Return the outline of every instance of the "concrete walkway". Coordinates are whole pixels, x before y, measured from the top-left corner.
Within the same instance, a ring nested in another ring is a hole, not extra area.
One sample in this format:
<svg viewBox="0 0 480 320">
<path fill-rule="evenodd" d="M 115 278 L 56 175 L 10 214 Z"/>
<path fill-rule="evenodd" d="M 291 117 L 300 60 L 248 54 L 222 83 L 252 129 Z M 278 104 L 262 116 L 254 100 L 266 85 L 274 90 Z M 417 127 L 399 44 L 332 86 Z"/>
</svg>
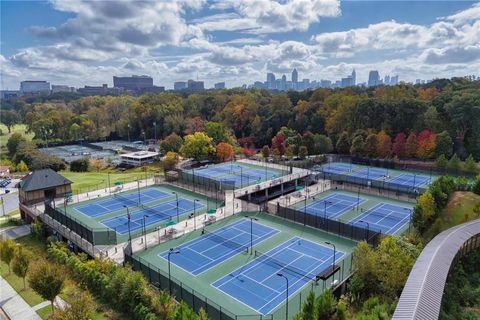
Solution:
<svg viewBox="0 0 480 320">
<path fill-rule="evenodd" d="M 6 280 L 0 277 L 0 307 L 6 314 L 11 320 L 39 320 L 41 319 L 37 314 L 33 308 L 28 305 L 25 301 L 10 285 Z"/>
<path fill-rule="evenodd" d="M 0 229 L 0 238 L 13 239 L 28 235 L 31 232 L 30 225 L 24 225 L 20 226 L 13 226 Z"/>
</svg>

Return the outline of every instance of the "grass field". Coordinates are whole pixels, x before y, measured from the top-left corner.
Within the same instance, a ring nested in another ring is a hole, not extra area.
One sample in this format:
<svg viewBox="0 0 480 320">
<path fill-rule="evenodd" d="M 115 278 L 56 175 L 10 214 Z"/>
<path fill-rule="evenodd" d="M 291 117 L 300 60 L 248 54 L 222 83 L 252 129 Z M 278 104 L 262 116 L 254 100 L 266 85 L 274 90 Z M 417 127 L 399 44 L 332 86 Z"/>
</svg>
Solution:
<svg viewBox="0 0 480 320">
<path fill-rule="evenodd" d="M 2 124 L 0 124 L 0 130 L 2 131 L 3 135 L 0 136 L 0 146 L 1 148 L 5 147 L 8 140 L 11 135 L 12 134 L 16 132 L 16 133 L 20 133 L 25 136 L 26 140 L 32 140 L 34 135 L 33 133 L 26 133 L 26 125 L 24 124 L 20 124 L 16 125 L 12 128 L 11 133 L 8 133 L 8 130 L 6 126 Z"/>
<path fill-rule="evenodd" d="M 143 168 L 135 168 L 122 172 L 112 169 L 106 169 L 99 172 L 73 172 L 68 170 L 59 172 L 60 174 L 73 182 L 72 187 L 74 194 L 82 193 L 108 187 L 108 179 L 110 179 L 110 185 L 112 186 L 117 182 L 122 182 L 124 183 L 134 181 L 140 179 L 145 179 L 146 174 L 150 178 L 154 174 L 156 175 L 163 174 L 163 170 L 157 166 L 147 166 L 146 173 Z"/>
<path fill-rule="evenodd" d="M 429 239 L 434 235 L 453 226 L 478 218 L 473 211 L 475 205 L 480 202 L 480 196 L 471 192 L 461 191 L 457 191 L 452 194 L 446 207 L 441 213 L 438 219 L 426 233 L 426 238 Z"/>
</svg>

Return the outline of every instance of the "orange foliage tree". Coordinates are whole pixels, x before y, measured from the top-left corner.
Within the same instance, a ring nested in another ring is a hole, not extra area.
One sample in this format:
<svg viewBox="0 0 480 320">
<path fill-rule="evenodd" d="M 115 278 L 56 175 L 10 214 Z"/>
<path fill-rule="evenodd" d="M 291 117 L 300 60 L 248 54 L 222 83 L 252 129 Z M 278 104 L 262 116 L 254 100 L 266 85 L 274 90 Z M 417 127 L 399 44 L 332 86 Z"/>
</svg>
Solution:
<svg viewBox="0 0 480 320">
<path fill-rule="evenodd" d="M 220 142 L 216 147 L 216 153 L 217 159 L 219 162 L 223 162 L 231 160 L 234 154 L 234 150 L 231 144 L 224 142 Z"/>
</svg>

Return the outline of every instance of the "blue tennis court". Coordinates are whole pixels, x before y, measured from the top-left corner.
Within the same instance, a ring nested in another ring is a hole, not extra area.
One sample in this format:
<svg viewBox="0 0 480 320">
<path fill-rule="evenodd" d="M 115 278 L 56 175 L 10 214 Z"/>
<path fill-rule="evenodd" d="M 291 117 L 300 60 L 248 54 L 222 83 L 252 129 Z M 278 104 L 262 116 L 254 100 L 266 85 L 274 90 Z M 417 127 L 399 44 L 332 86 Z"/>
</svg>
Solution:
<svg viewBox="0 0 480 320">
<path fill-rule="evenodd" d="M 276 178 L 282 174 L 270 168 L 264 169 L 258 169 L 236 163 L 224 163 L 226 164 L 214 165 L 192 171 L 195 175 L 213 179 L 228 185 L 233 185 L 237 187 L 245 185 L 248 185 Z"/>
<path fill-rule="evenodd" d="M 209 233 L 203 235 L 176 248 L 180 252 L 170 256 L 170 261 L 178 267 L 195 276 L 212 268 L 243 251 L 246 251 L 250 245 L 251 237 L 251 220 L 243 219 L 241 220 Z M 277 234 L 279 231 L 259 223 L 253 221 L 253 245 L 257 244 Z M 168 251 L 158 255 L 167 260 Z"/>
<path fill-rule="evenodd" d="M 131 212 L 130 225 L 130 231 L 141 229 L 145 219 L 145 226 L 147 226 L 176 217 L 177 213 L 177 201 L 174 200 L 146 208 L 145 206 Z M 126 234 L 129 230 L 127 214 L 117 217 L 106 219 L 100 222 L 104 225 L 120 234 Z M 194 202 L 190 200 L 182 198 L 178 198 L 178 214 L 181 215 L 194 211 Z M 196 210 L 203 208 L 205 205 L 201 202 L 197 202 L 195 205 Z"/>
<path fill-rule="evenodd" d="M 331 219 L 341 215 L 346 212 L 358 205 L 364 203 L 366 199 L 339 193 L 335 193 L 326 197 L 318 199 L 315 199 L 315 201 L 300 209 L 310 215 L 322 217 L 326 217 Z"/>
<path fill-rule="evenodd" d="M 393 178 L 388 181 L 389 184 L 393 184 L 397 185 L 406 186 L 413 188 L 420 187 L 430 183 L 430 177 L 428 176 L 413 174 L 407 173 L 403 173 L 398 176 Z"/>
<path fill-rule="evenodd" d="M 212 286 L 263 315 L 270 313 L 286 300 L 286 280 L 276 274 L 280 273 L 289 279 L 289 296 L 293 296 L 325 269 L 332 266 L 333 260 L 333 249 L 299 237 L 295 237 L 259 257 L 215 282 Z M 344 256 L 344 252 L 336 251 L 336 261 Z"/>
<path fill-rule="evenodd" d="M 333 162 L 321 166 L 321 171 L 326 173 L 341 174 L 348 172 L 349 172 L 357 167 L 355 165 L 338 162 Z"/>
<path fill-rule="evenodd" d="M 409 223 L 412 212 L 412 208 L 404 207 L 387 203 L 380 203 L 349 222 L 350 223 L 363 228 L 367 227 L 365 222 L 368 222 L 370 230 L 380 231 L 384 234 L 388 234 L 389 235 L 394 234 L 404 226 Z"/>
<path fill-rule="evenodd" d="M 134 205 L 138 205 L 138 192 L 131 192 L 129 193 L 125 193 L 118 196 L 111 197 L 90 203 L 75 207 L 76 210 L 85 215 L 89 217 L 96 217 L 119 210 L 123 209 L 125 205 L 130 206 Z M 146 203 L 158 200 L 172 195 L 154 188 L 140 189 L 140 203 Z"/>
<path fill-rule="evenodd" d="M 388 176 L 388 170 L 375 168 L 366 168 L 359 171 L 357 171 L 349 173 L 349 176 L 351 176 L 359 178 L 366 180 L 379 180 L 387 176 Z"/>
</svg>

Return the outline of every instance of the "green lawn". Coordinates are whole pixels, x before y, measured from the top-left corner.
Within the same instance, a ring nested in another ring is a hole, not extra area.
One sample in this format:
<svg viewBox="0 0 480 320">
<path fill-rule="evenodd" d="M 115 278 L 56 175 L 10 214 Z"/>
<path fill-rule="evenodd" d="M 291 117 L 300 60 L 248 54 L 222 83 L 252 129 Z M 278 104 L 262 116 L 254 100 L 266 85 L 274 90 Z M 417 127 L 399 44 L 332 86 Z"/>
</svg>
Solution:
<svg viewBox="0 0 480 320">
<path fill-rule="evenodd" d="M 59 172 L 59 173 L 73 182 L 72 186 L 72 190 L 75 194 L 87 192 L 108 187 L 108 180 L 110 180 L 110 185 L 113 186 L 117 182 L 128 183 L 140 179 L 145 179 L 146 174 L 149 178 L 153 175 L 163 174 L 163 170 L 157 166 L 148 166 L 145 174 L 144 168 L 137 168 L 128 170 L 124 172 L 120 172 L 113 169 L 105 170 L 98 172 L 72 172 L 67 170 Z"/>
<path fill-rule="evenodd" d="M 39 316 L 42 318 L 40 319 L 45 319 L 43 320 L 49 319 L 50 315 L 52 314 L 52 310 L 51 305 L 48 305 L 36 311 Z"/>
<path fill-rule="evenodd" d="M 4 263 L 0 261 L 0 273 L 3 278 L 13 287 L 28 304 L 32 307 L 44 301 L 44 299 L 34 292 L 28 285 L 28 279 L 27 282 L 27 289 L 24 291 L 23 280 L 12 273 L 8 274 L 8 266 Z"/>
<path fill-rule="evenodd" d="M 471 192 L 457 191 L 452 194 L 446 207 L 441 213 L 439 218 L 426 233 L 426 238 L 429 239 L 440 232 L 456 225 L 475 219 L 480 217 L 474 215 L 473 209 L 476 204 L 480 202 L 480 196 Z"/>
<path fill-rule="evenodd" d="M 26 125 L 24 124 L 20 124 L 16 125 L 12 128 L 11 133 L 8 133 L 8 130 L 6 126 L 2 124 L 0 124 L 0 130 L 2 131 L 3 135 L 0 136 L 0 147 L 4 148 L 2 147 L 6 146 L 6 144 L 11 134 L 16 133 L 14 132 L 20 133 L 25 136 L 27 140 L 32 140 L 34 135 L 33 133 L 26 133 Z"/>
</svg>

